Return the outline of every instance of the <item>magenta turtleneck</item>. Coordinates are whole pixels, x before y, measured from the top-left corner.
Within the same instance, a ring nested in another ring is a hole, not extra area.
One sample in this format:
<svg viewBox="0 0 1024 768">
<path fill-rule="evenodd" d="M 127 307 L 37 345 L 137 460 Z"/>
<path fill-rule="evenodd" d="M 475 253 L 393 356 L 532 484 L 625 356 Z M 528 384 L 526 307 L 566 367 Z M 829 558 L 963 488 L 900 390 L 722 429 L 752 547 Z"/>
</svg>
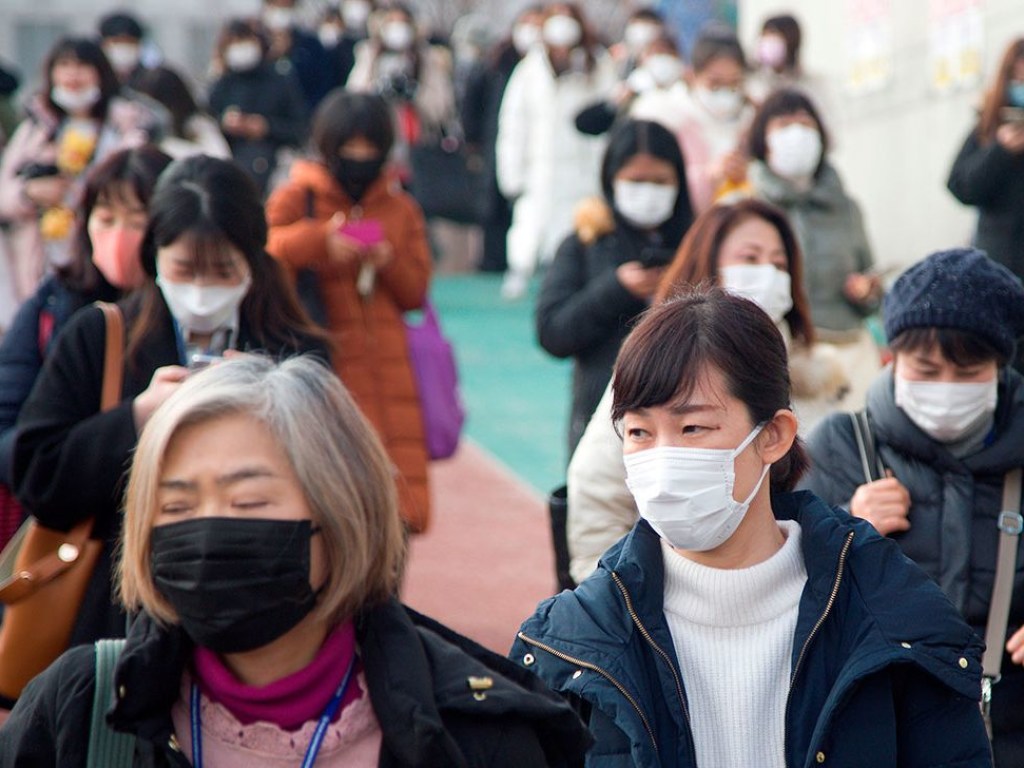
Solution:
<svg viewBox="0 0 1024 768">
<path fill-rule="evenodd" d="M 337 689 L 356 649 L 354 625 L 348 621 L 330 632 L 314 659 L 303 669 L 265 686 L 249 686 L 239 681 L 215 652 L 197 646 L 194 655 L 195 679 L 201 691 L 207 698 L 224 706 L 243 724 L 248 725 L 260 721 L 273 723 L 286 730 L 297 730 L 305 723 L 319 718 Z M 352 679 L 334 721 L 339 718 L 344 707 L 361 696 L 362 692 L 354 680 L 362 666 L 357 661 Z"/>
</svg>

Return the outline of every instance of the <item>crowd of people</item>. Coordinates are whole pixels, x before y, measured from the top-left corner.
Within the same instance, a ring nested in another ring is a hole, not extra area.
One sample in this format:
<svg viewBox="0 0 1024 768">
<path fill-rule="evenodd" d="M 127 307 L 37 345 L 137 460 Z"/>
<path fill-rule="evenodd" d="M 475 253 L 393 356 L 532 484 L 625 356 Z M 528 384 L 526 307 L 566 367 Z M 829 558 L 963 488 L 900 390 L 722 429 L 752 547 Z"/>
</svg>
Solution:
<svg viewBox="0 0 1024 768">
<path fill-rule="evenodd" d="M 297 0 L 253 0 L 253 16 L 224 20 L 202 89 L 154 52 L 141 20 L 121 11 L 102 18 L 94 35 L 59 39 L 44 61 L 40 86 L 17 116 L 8 107 L 17 81 L 0 71 L 0 278 L 12 301 L 0 318 L 0 545 L 26 520 L 62 532 L 86 525 L 101 548 L 62 655 L 24 686 L 0 688 L 10 716 L 0 727 L 0 766 L 87 766 L 100 739 L 128 738 L 128 765 L 187 765 L 536 766 L 1024 765 L 1024 562 L 1019 471 L 1024 465 L 1024 284 L 1024 38 L 1009 45 L 949 176 L 949 191 L 980 214 L 974 243 L 924 255 L 888 287 L 876 267 L 860 210 L 831 160 L 829 88 L 800 64 L 801 27 L 790 14 L 765 19 L 751 56 L 730 27 L 710 23 L 685 52 L 655 10 L 633 10 L 614 45 L 592 27 L 580 2 L 526 6 L 500 41 L 427 33 L 410 5 L 376 0 L 344 0 L 313 12 Z M 565 538 L 573 587 L 537 606 L 502 658 L 399 602 L 408 538 L 429 529 L 432 512 L 424 412 L 403 316 L 425 307 L 435 259 L 428 215 L 462 183 L 468 210 L 444 214 L 483 229 L 479 270 L 502 273 L 502 299 L 521 302 L 539 276 L 534 321 L 539 346 L 573 362 Z M 122 638 L 114 671 L 97 661 L 107 638 Z M 112 326 L 125 334 L 111 370 Z"/>
</svg>

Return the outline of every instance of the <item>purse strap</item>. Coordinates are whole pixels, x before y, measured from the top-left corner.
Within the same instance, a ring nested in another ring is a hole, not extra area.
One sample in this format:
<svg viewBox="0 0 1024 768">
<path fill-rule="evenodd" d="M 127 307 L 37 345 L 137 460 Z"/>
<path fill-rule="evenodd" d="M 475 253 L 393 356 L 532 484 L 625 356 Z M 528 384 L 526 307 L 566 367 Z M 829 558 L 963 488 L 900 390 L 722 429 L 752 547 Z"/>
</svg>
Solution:
<svg viewBox="0 0 1024 768">
<path fill-rule="evenodd" d="M 878 454 L 866 409 L 849 414 L 852 424 L 863 471 L 867 484 L 882 479 L 885 475 L 884 467 Z"/>
<path fill-rule="evenodd" d="M 122 639 L 102 639 L 95 642 L 95 683 L 86 768 L 131 768 L 136 740 L 135 735 L 114 731 L 106 720 L 106 714 L 114 702 L 114 673 L 119 656 L 125 645 L 126 641 Z"/>
<path fill-rule="evenodd" d="M 96 305 L 105 317 L 105 346 L 100 408 L 102 412 L 110 410 L 118 405 L 122 396 L 124 345 L 125 333 L 123 316 L 117 304 L 96 301 Z"/>
</svg>

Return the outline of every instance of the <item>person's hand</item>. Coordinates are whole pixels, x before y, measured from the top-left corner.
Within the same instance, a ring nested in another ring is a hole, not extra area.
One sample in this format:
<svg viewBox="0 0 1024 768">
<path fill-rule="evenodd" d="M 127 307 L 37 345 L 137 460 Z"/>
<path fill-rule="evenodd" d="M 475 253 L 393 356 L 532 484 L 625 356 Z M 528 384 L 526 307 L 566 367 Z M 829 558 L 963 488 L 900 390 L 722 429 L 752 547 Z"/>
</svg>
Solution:
<svg viewBox="0 0 1024 768">
<path fill-rule="evenodd" d="M 364 262 L 372 265 L 375 269 L 380 270 L 392 262 L 395 256 L 395 252 L 393 247 L 387 240 L 383 240 L 365 249 L 363 258 Z"/>
<path fill-rule="evenodd" d="M 996 132 L 996 142 L 1009 152 L 1013 154 L 1019 154 L 1024 153 L 1024 123 L 1018 122 L 1011 122 L 1000 125 Z"/>
<path fill-rule="evenodd" d="M 365 247 L 357 241 L 339 232 L 346 219 L 343 213 L 338 212 L 327 222 L 326 245 L 329 261 L 336 265 L 349 265 L 359 263 L 364 257 Z"/>
<path fill-rule="evenodd" d="M 855 304 L 862 305 L 867 304 L 881 296 L 882 288 L 879 276 L 859 273 L 848 274 L 844 282 L 843 291 L 847 299 Z"/>
<path fill-rule="evenodd" d="M 721 163 L 721 174 L 724 179 L 734 184 L 742 184 L 747 178 L 748 159 L 744 152 L 738 150 L 734 150 L 723 157 Z"/>
<path fill-rule="evenodd" d="M 892 533 L 909 530 L 911 526 L 908 518 L 911 502 L 909 491 L 887 470 L 887 478 L 859 486 L 854 495 L 850 505 L 850 512 L 855 516 L 866 520 L 872 524 L 880 534 L 886 536 Z"/>
<path fill-rule="evenodd" d="M 25 181 L 24 194 L 32 203 L 41 208 L 47 208 L 60 205 L 64 199 L 70 184 L 69 180 L 61 176 L 55 175 L 35 178 Z"/>
<path fill-rule="evenodd" d="M 1011 655 L 1012 662 L 1019 665 L 1024 665 L 1024 627 L 1020 627 L 1010 638 L 1006 644 L 1006 649 Z"/>
<path fill-rule="evenodd" d="M 233 107 L 226 110 L 223 114 L 221 121 L 222 128 L 226 134 L 237 136 L 244 136 L 246 124 L 245 117 L 239 109 Z"/>
<path fill-rule="evenodd" d="M 164 403 L 180 386 L 190 373 L 188 369 L 182 366 L 175 365 L 160 367 L 155 371 L 146 390 L 139 394 L 133 401 L 133 415 L 137 431 L 141 431 L 158 407 Z"/>
<path fill-rule="evenodd" d="M 630 294 L 639 299 L 644 300 L 650 299 L 656 291 L 664 273 L 664 267 L 645 268 L 639 261 L 631 261 L 622 264 L 616 270 L 616 277 L 619 282 Z"/>
<path fill-rule="evenodd" d="M 264 116 L 257 114 L 244 114 L 242 117 L 244 128 L 244 132 L 247 137 L 254 140 L 259 140 L 265 137 L 269 131 L 269 124 Z"/>
</svg>

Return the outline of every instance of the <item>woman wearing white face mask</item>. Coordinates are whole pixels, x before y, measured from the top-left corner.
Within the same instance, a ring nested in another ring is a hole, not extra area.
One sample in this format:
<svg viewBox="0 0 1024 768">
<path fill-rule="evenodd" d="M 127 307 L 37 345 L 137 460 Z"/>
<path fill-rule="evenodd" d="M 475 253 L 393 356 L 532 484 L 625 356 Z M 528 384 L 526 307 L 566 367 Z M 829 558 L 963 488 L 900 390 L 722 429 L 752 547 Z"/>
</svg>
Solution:
<svg viewBox="0 0 1024 768">
<path fill-rule="evenodd" d="M 784 767 L 821 764 L 925 766 L 946 763 L 987 766 L 989 749 L 977 702 L 982 644 L 931 581 L 873 529 L 810 494 L 790 492 L 807 465 L 791 406 L 785 344 L 773 322 L 753 302 L 715 290 L 664 302 L 644 317 L 624 344 L 616 364 L 612 414 L 621 429 L 628 482 L 643 519 L 602 558 L 598 571 L 575 590 L 547 600 L 521 627 L 510 657 L 573 700 L 583 700 L 595 742 L 586 765 L 613 768 L 639 765 Z"/>
<path fill-rule="evenodd" d="M 122 401 L 115 409 L 99 413 L 106 331 L 103 314 L 95 306 L 74 315 L 50 349 L 47 363 L 19 416 L 12 463 L 12 486 L 20 501 L 48 526 L 65 531 L 92 515 L 97 519 L 92 535 L 114 546 L 120 529 L 119 507 L 124 469 L 138 435 L 156 408 L 197 368 L 232 350 L 264 351 L 279 358 L 311 350 L 326 359 L 326 345 L 300 309 L 277 262 L 264 252 L 267 229 L 258 193 L 243 171 L 228 161 L 199 156 L 176 162 L 162 175 L 150 203 L 148 224 L 141 251 L 146 278 L 140 288 L 117 304 L 124 318 L 126 341 Z M 110 563 L 104 556 L 97 568 L 77 621 L 72 644 L 125 633 L 124 615 L 110 598 Z"/>
<path fill-rule="evenodd" d="M 801 280 L 803 265 L 800 250 L 789 222 L 780 210 L 761 201 L 749 199 L 730 205 L 716 205 L 696 219 L 662 279 L 654 298 L 657 304 L 698 285 L 717 285 L 732 293 L 754 300 L 774 321 L 787 342 L 794 409 L 804 431 L 833 410 L 847 383 L 837 360 L 814 343 L 813 326 Z M 578 582 L 593 572 L 602 553 L 630 530 L 637 518 L 637 507 L 625 483 L 626 473 L 621 460 L 621 440 L 611 421 L 612 393 L 607 387 L 570 461 L 567 477 L 567 536 L 571 574 Z"/>
<path fill-rule="evenodd" d="M 999 532 L 995 521 L 1001 508 L 1005 472 L 1024 465 L 1024 380 L 1007 364 L 1024 329 L 1024 288 L 1011 272 L 974 249 L 934 253 L 899 277 L 885 301 L 885 324 L 896 361 L 874 381 L 868 395 L 866 412 L 882 468 L 873 471 L 874 481 L 867 481 L 856 445 L 852 422 L 846 414 L 836 415 L 821 424 L 808 438 L 813 467 L 804 484 L 832 503 L 843 505 L 890 537 L 937 582 L 978 633 L 984 635 L 990 608 Z M 1018 561 L 1010 611 L 1008 638 L 985 638 L 990 647 L 1008 642 L 999 683 L 993 686 L 992 709 L 996 766 L 1017 766 L 1024 762 L 1024 714 L 1019 707 L 1024 688 L 1024 578 Z"/>
<path fill-rule="evenodd" d="M 881 366 L 878 351 L 863 321 L 878 309 L 882 293 L 881 281 L 874 270 L 874 261 L 858 204 L 844 190 L 840 177 L 828 159 L 829 142 L 818 111 L 807 95 L 795 90 L 781 90 L 769 97 L 759 110 L 750 129 L 749 144 L 751 158 L 750 179 L 755 195 L 782 208 L 789 215 L 806 258 L 805 285 L 819 340 L 832 345 L 842 361 L 852 386 L 841 407 L 848 409 L 862 408 L 868 385 Z"/>
<path fill-rule="evenodd" d="M 13 134 L 0 159 L 0 219 L 9 223 L 7 256 L 17 304 L 31 296 L 45 271 L 66 266 L 71 256 L 74 217 L 88 169 L 116 150 L 141 144 L 160 126 L 157 117 L 139 103 L 121 100 L 118 79 L 99 45 L 85 38 L 63 38 L 48 53 L 42 72 L 43 89 L 29 102 L 27 117 Z"/>
<path fill-rule="evenodd" d="M 635 317 L 649 305 L 667 264 L 693 219 L 685 184 L 686 168 L 674 136 L 656 123 L 629 121 L 613 134 L 602 165 L 601 182 L 605 197 L 586 200 L 576 209 L 575 232 L 562 243 L 546 275 L 537 301 L 536 324 L 539 344 L 552 355 L 574 359 L 573 396 L 568 445 L 570 457 L 609 381 L 616 354 Z"/>
<path fill-rule="evenodd" d="M 606 139 L 580 134 L 575 121 L 583 108 L 607 98 L 618 82 L 613 63 L 588 28 L 581 9 L 572 3 L 555 3 L 547 7 L 541 29 L 542 45 L 533 46 L 513 71 L 500 108 L 496 152 L 498 186 L 506 198 L 513 201 L 513 218 L 507 241 L 509 267 L 502 288 L 503 297 L 511 301 L 522 297 L 538 264 L 550 261 L 561 242 L 572 232 L 573 210 L 580 200 L 598 194 L 598 173 Z"/>
</svg>

